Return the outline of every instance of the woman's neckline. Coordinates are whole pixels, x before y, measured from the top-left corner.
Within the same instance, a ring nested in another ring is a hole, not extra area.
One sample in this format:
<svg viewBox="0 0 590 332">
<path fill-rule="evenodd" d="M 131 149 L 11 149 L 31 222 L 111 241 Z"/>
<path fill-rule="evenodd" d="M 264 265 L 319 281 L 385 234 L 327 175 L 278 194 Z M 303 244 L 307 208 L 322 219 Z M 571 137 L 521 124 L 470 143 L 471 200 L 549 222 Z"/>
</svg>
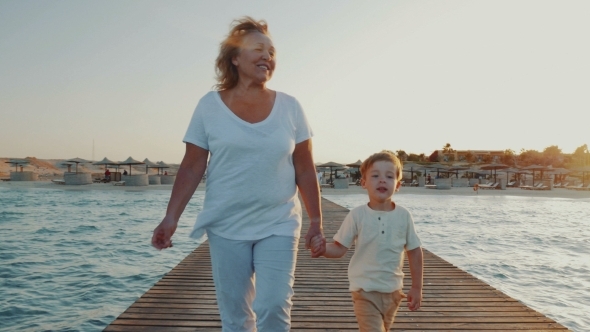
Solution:
<svg viewBox="0 0 590 332">
<path fill-rule="evenodd" d="M 258 126 L 266 123 L 272 118 L 278 103 L 279 99 L 279 92 L 274 90 L 275 94 L 273 104 L 273 105 L 269 114 L 265 118 L 260 121 L 256 122 L 250 122 L 243 119 L 231 110 L 221 97 L 220 91 L 214 91 L 215 98 L 221 106 L 224 111 L 226 112 L 232 117 L 238 121 L 246 125 L 253 126 Z"/>
</svg>

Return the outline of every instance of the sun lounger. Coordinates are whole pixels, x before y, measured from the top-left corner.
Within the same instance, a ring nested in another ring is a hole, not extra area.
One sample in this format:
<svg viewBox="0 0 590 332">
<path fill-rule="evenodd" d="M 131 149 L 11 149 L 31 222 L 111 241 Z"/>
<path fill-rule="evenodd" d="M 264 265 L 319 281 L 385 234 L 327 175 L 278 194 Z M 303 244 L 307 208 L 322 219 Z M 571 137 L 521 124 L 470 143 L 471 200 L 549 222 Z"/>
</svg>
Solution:
<svg viewBox="0 0 590 332">
<path fill-rule="evenodd" d="M 575 186 L 570 186 L 564 187 L 567 189 L 571 189 L 576 190 L 580 188 L 582 188 L 583 184 L 580 184 Z"/>
<path fill-rule="evenodd" d="M 478 186 L 479 189 L 497 189 L 497 187 L 501 184 L 497 182 L 496 183 L 488 184 L 490 185 L 484 184 Z"/>
<path fill-rule="evenodd" d="M 405 186 L 405 181 L 403 180 L 400 181 L 401 186 Z"/>
<path fill-rule="evenodd" d="M 428 184 L 428 185 L 423 186 L 428 189 L 436 189 L 437 187 L 437 185 L 431 184 L 433 185 Z"/>
<path fill-rule="evenodd" d="M 53 179 L 55 180 L 51 180 L 52 182 L 52 183 L 56 184 L 65 185 L 65 180 Z"/>
<path fill-rule="evenodd" d="M 543 183 L 538 183 L 540 184 L 536 186 L 530 189 L 534 190 L 550 190 L 549 186 L 544 185 Z"/>
<path fill-rule="evenodd" d="M 575 188 L 575 190 L 590 190 L 590 185 L 589 183 L 586 187 L 580 186 L 579 188 Z"/>
<path fill-rule="evenodd" d="M 559 186 L 559 188 L 564 188 L 568 186 L 569 186 L 569 182 L 564 182 L 566 183 L 561 183 Z"/>
<path fill-rule="evenodd" d="M 510 187 L 514 187 L 516 183 L 516 181 L 512 181 L 510 182 L 505 186 Z"/>
<path fill-rule="evenodd" d="M 125 185 L 125 181 L 114 181 L 111 183 L 115 186 L 123 186 Z"/>
<path fill-rule="evenodd" d="M 521 189 L 534 190 L 540 189 L 543 185 L 543 183 L 541 182 L 537 183 L 536 185 L 532 186 L 521 186 Z"/>
<path fill-rule="evenodd" d="M 418 187 L 419 185 L 418 181 L 416 180 L 414 180 L 409 184 L 411 187 L 414 186 Z"/>
<path fill-rule="evenodd" d="M 11 179 L 9 178 L 4 178 L 0 179 L 1 180 L 6 182 L 7 181 L 11 181 Z"/>
</svg>

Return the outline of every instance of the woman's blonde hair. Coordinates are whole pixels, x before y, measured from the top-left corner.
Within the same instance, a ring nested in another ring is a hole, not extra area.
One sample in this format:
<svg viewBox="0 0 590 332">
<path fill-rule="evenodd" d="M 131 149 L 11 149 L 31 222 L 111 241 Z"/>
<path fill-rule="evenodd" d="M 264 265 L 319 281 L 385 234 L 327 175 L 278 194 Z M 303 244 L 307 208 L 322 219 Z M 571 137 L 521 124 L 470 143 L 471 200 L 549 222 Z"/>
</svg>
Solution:
<svg viewBox="0 0 590 332">
<path fill-rule="evenodd" d="M 388 161 L 393 163 L 395 167 L 396 171 L 396 177 L 398 181 L 402 179 L 402 164 L 399 158 L 392 152 L 388 150 L 384 150 L 374 154 L 368 157 L 362 164 L 360 168 L 360 171 L 363 178 L 365 177 L 366 172 L 375 162 L 380 161 Z"/>
<path fill-rule="evenodd" d="M 270 37 L 266 21 L 262 20 L 257 21 L 248 16 L 233 21 L 232 26 L 228 35 L 220 44 L 220 51 L 216 60 L 216 78 L 218 83 L 214 87 L 219 91 L 227 90 L 236 86 L 238 82 L 239 76 L 236 66 L 232 62 L 233 58 L 239 54 L 243 39 L 247 35 L 251 33 L 258 32 Z"/>
</svg>

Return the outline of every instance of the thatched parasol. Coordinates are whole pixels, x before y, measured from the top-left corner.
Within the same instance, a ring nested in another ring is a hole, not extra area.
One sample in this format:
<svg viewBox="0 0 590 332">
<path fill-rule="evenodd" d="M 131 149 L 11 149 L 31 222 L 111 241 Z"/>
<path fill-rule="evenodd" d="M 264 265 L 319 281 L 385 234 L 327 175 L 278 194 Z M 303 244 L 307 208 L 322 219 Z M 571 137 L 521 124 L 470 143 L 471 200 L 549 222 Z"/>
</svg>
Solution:
<svg viewBox="0 0 590 332">
<path fill-rule="evenodd" d="M 11 160 L 4 162 L 15 166 L 15 172 L 18 172 L 18 166 L 24 166 L 30 163 L 28 160 L 24 159 L 11 159 Z"/>
<path fill-rule="evenodd" d="M 144 164 L 144 162 L 136 160 L 131 157 L 130 157 L 124 161 L 119 163 L 121 165 L 129 165 L 129 175 L 131 175 L 131 166 L 134 165 L 140 165 Z"/>
<path fill-rule="evenodd" d="M 325 167 L 330 168 L 330 184 L 332 181 L 332 169 L 335 168 L 341 168 L 345 166 L 344 164 L 341 164 L 333 162 L 327 162 L 329 163 L 319 164 L 321 165 L 316 165 L 316 167 Z"/>
<path fill-rule="evenodd" d="M 152 162 L 147 158 L 145 158 L 143 162 L 144 164 L 145 162 L 146 170 L 146 174 L 148 174 L 148 169 L 151 168 L 157 168 L 157 164 Z"/>
<path fill-rule="evenodd" d="M 156 163 L 158 170 L 158 173 L 159 175 L 161 170 L 162 172 L 164 168 L 170 168 L 171 166 L 162 161 L 160 161 Z"/>
<path fill-rule="evenodd" d="M 72 159 L 66 160 L 66 162 L 71 163 L 75 163 L 76 165 L 76 173 L 78 173 L 77 168 L 78 170 L 78 164 L 82 163 L 91 163 L 91 161 L 80 158 L 74 158 Z"/>
<path fill-rule="evenodd" d="M 495 183 L 496 181 L 496 171 L 499 169 L 504 169 L 509 168 L 509 166 L 504 164 L 498 163 L 493 163 L 485 165 L 484 165 L 479 168 L 485 170 L 490 170 L 490 174 L 491 176 L 493 171 L 494 181 Z"/>
</svg>

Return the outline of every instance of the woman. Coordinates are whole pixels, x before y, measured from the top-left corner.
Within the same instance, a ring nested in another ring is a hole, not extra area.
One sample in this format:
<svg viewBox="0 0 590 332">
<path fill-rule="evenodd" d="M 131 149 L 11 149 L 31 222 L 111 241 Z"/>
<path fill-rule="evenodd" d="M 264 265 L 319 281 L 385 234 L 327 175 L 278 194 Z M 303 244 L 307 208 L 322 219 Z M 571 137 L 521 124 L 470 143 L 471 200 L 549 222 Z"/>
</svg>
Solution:
<svg viewBox="0 0 590 332">
<path fill-rule="evenodd" d="M 199 101 L 184 139 L 186 151 L 175 181 L 165 217 L 154 231 L 152 243 L 156 249 L 172 247 L 171 238 L 181 214 L 207 170 L 207 183 L 204 205 L 190 236 L 203 241 L 208 237 L 217 299 L 224 331 L 288 331 L 290 327 L 290 314 L 298 240 L 301 229 L 301 208 L 297 192 L 298 188 L 310 218 L 310 226 L 305 237 L 307 249 L 313 236 L 323 237 L 319 190 L 312 155 L 311 130 L 299 103 L 291 96 L 267 88 L 266 84 L 272 76 L 276 65 L 275 50 L 265 22 L 246 17 L 235 22 L 227 38 L 222 42 L 216 64 L 217 80 L 216 91 L 209 92 Z"/>
</svg>

